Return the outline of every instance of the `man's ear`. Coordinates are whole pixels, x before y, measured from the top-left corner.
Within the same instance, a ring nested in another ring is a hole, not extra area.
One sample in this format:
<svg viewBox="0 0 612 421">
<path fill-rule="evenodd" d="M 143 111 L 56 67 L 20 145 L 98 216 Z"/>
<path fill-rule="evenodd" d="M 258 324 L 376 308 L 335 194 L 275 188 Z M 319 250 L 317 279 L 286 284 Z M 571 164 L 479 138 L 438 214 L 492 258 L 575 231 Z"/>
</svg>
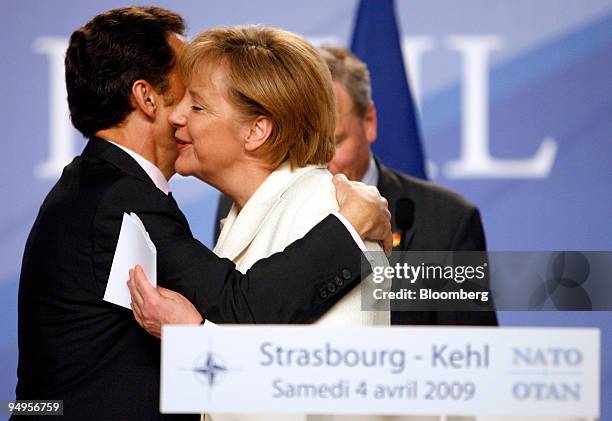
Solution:
<svg viewBox="0 0 612 421">
<path fill-rule="evenodd" d="M 365 136 L 369 144 L 373 144 L 377 137 L 377 115 L 376 108 L 374 102 L 371 102 L 366 111 L 363 121 L 364 126 Z"/>
<path fill-rule="evenodd" d="M 249 152 L 253 152 L 263 145 L 270 136 L 273 128 L 273 123 L 269 116 L 260 115 L 258 116 L 248 124 L 248 132 L 245 138 L 245 149 Z"/>
<path fill-rule="evenodd" d="M 131 92 L 132 94 L 132 99 L 136 108 L 145 114 L 148 118 L 154 118 L 157 106 L 157 102 L 161 98 L 156 93 L 152 86 L 145 80 L 140 79 L 134 82 Z"/>
</svg>

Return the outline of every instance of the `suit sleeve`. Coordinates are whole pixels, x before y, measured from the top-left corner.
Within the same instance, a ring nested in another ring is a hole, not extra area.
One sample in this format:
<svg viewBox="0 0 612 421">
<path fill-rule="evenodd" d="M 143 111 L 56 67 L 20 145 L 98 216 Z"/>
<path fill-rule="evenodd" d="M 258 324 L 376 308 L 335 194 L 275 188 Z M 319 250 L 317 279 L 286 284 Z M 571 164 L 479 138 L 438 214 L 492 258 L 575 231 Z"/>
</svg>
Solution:
<svg viewBox="0 0 612 421">
<path fill-rule="evenodd" d="M 158 284 L 182 294 L 191 301 L 205 318 L 216 323 L 306 323 L 316 320 L 361 280 L 361 252 L 342 223 L 334 216 L 327 217 L 317 225 L 303 238 L 294 242 L 284 250 L 258 262 L 245 274 L 238 271 L 230 260 L 220 258 L 192 236 L 181 212 L 162 194 L 152 197 L 150 189 L 144 189 L 138 180 L 124 180 L 111 188 L 102 201 L 95 219 L 96 251 L 94 256 L 97 280 L 105 287 L 117 240 L 123 212 L 134 212 L 141 218 L 157 248 L 158 260 Z M 326 287 L 338 276 L 345 280 L 343 287 L 330 294 Z"/>
</svg>

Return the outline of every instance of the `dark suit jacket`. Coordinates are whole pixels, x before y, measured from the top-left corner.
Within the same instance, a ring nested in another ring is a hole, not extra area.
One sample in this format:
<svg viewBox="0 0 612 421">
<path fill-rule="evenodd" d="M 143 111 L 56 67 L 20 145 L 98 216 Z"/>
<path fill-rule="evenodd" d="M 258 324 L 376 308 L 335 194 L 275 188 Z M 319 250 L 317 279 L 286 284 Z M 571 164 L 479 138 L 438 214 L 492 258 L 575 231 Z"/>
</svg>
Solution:
<svg viewBox="0 0 612 421">
<path fill-rule="evenodd" d="M 392 218 L 392 231 L 401 233 L 397 223 L 396 204 L 400 198 L 410 198 L 414 203 L 414 222 L 411 229 L 406 234 L 404 250 L 415 251 L 486 251 L 485 236 L 478 209 L 458 194 L 445 188 L 396 171 L 385 166 L 376 158 L 379 173 L 378 188 L 382 196 L 388 200 Z M 497 325 L 496 313 L 492 311 L 452 312 L 442 311 L 434 312 L 398 311 L 392 313 L 392 324 L 457 325 Z M 393 250 L 399 251 L 399 247 Z"/>
<path fill-rule="evenodd" d="M 19 355 L 17 399 L 63 399 L 66 419 L 139 420 L 170 418 L 159 415 L 159 378 L 160 342 L 137 325 L 130 310 L 102 301 L 124 212 L 134 212 L 141 218 L 157 248 L 158 256 L 158 284 L 184 294 L 207 319 L 216 322 L 241 323 L 304 323 L 317 319 L 360 280 L 361 252 L 342 223 L 332 216 L 321 222 L 305 238 L 290 245 L 286 250 L 258 263 L 245 275 L 235 270 L 233 262 L 218 257 L 193 237 L 186 220 L 173 198 L 160 191 L 136 162 L 121 149 L 104 140 L 92 138 L 80 156 L 65 168 L 60 179 L 45 199 L 29 236 L 24 253 L 19 291 Z M 321 293 L 336 276 L 343 276 L 347 282 L 333 294 Z"/>
<path fill-rule="evenodd" d="M 389 209 L 392 214 L 392 232 L 401 232 L 397 224 L 398 217 L 395 213 L 397 201 L 402 198 L 409 198 L 415 203 L 414 222 L 412 227 L 406 234 L 407 240 L 403 249 L 413 251 L 453 251 L 457 250 L 474 251 L 486 251 L 485 237 L 478 209 L 459 195 L 443 187 L 404 174 L 384 166 L 376 159 L 379 172 L 378 191 L 389 201 Z M 480 311 L 466 312 L 436 312 L 398 311 L 392 313 L 392 324 L 449 325 L 498 325 L 495 312 Z M 222 195 L 218 204 L 215 238 L 218 238 L 220 230 L 218 222 L 227 215 L 232 205 L 231 199 Z M 399 247 L 393 251 L 400 251 Z"/>
</svg>

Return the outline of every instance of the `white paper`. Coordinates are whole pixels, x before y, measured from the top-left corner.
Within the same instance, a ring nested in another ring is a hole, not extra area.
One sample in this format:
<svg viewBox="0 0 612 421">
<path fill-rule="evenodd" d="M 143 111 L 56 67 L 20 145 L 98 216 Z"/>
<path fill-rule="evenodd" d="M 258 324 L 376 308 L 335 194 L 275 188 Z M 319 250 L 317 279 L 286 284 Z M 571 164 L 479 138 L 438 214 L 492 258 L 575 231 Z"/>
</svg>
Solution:
<svg viewBox="0 0 612 421">
<path fill-rule="evenodd" d="M 130 309 L 131 298 L 127 284 L 129 277 L 129 270 L 138 265 L 142 266 L 153 286 L 157 286 L 156 257 L 156 248 L 149 236 L 140 218 L 134 213 L 128 214 L 124 212 L 121 228 L 105 293 L 104 300 L 124 307 Z"/>
</svg>

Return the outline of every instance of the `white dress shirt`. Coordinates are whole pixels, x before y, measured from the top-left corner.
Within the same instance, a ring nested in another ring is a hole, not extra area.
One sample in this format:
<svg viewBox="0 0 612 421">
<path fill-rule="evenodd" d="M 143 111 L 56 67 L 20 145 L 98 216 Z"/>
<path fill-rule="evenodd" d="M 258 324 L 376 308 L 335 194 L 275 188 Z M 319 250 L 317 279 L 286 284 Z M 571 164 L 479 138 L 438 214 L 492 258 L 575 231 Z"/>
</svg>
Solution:
<svg viewBox="0 0 612 421">
<path fill-rule="evenodd" d="M 154 164 L 135 152 L 121 145 L 111 141 L 107 140 L 110 143 L 118 147 L 124 151 L 132 157 L 147 174 L 156 186 L 159 189 L 167 195 L 168 195 L 170 191 L 167 179 L 165 177 L 159 168 Z"/>
<path fill-rule="evenodd" d="M 378 169 L 376 163 L 372 154 L 370 154 L 369 164 L 367 169 L 361 181 L 362 182 L 367 185 L 373 186 L 377 187 L 379 178 Z"/>
</svg>

